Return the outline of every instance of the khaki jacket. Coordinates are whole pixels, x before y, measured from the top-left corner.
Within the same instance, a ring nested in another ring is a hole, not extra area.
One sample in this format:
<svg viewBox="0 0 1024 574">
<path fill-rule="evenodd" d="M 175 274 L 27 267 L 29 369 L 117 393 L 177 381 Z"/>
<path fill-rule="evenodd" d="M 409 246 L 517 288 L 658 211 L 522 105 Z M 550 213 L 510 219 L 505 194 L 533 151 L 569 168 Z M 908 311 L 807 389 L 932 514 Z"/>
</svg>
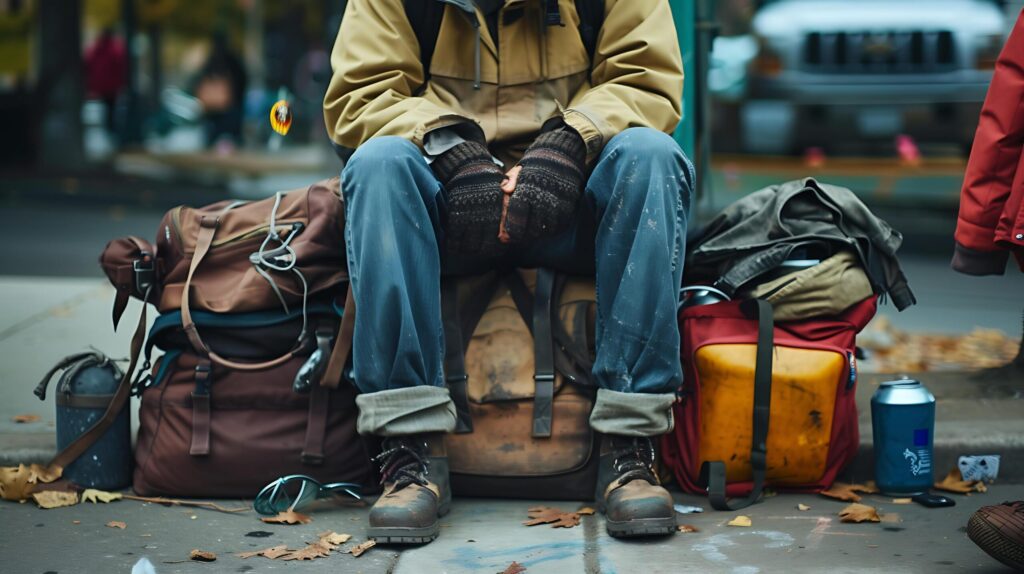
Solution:
<svg viewBox="0 0 1024 574">
<path fill-rule="evenodd" d="M 324 100 L 325 125 L 342 158 L 373 136 L 400 135 L 423 148 L 425 135 L 433 130 L 470 122 L 478 127 L 493 154 L 509 166 L 517 161 L 548 119 L 560 117 L 587 141 L 588 160 L 593 160 L 610 138 L 629 127 L 649 127 L 670 133 L 680 120 L 683 76 L 679 46 L 668 0 L 606 0 L 604 24 L 598 38 L 593 67 L 579 33 L 574 0 L 558 0 L 564 26 L 544 25 L 544 3 L 540 0 L 506 0 L 498 17 L 499 43 L 493 40 L 483 15 L 470 0 L 447 0 L 430 69 L 430 80 L 419 94 L 424 78 L 417 39 L 406 17 L 402 0 L 350 0 L 332 54 L 333 76 Z"/>
</svg>

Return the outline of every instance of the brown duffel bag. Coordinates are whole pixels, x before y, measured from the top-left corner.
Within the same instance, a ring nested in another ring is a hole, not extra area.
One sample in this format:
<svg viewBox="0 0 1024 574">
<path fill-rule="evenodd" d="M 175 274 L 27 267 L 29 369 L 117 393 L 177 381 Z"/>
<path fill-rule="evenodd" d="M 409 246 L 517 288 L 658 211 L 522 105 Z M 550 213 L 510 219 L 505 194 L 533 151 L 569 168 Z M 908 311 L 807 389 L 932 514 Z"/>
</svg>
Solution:
<svg viewBox="0 0 1024 574">
<path fill-rule="evenodd" d="M 269 482 L 286 474 L 306 474 L 324 483 L 335 482 L 373 483 L 370 450 L 374 447 L 356 433 L 355 388 L 345 384 L 334 390 L 318 385 L 305 395 L 293 392 L 292 381 L 306 359 L 298 356 L 283 364 L 258 372 L 241 372 L 214 364 L 191 352 L 165 354 L 153 366 L 153 381 L 142 393 L 133 487 L 139 494 L 197 497 L 252 497 Z M 205 392 L 206 401 L 196 401 Z"/>
<path fill-rule="evenodd" d="M 472 496 L 583 500 L 593 499 L 597 472 L 599 439 L 588 423 L 596 392 L 590 383 L 594 349 L 595 286 L 592 278 L 568 277 L 543 269 L 536 271 L 515 271 L 444 281 L 442 298 L 446 343 L 446 379 L 459 416 L 457 430 L 446 439 L 454 494 Z"/>
</svg>

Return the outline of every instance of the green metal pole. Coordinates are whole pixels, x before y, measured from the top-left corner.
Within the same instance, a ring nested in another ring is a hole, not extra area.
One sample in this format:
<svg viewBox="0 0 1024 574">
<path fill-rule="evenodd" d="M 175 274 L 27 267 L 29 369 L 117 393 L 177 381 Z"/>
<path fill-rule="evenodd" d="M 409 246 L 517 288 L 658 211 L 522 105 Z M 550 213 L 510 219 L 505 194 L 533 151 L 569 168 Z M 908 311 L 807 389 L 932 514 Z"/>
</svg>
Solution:
<svg viewBox="0 0 1024 574">
<path fill-rule="evenodd" d="M 696 19 L 695 0 L 669 0 L 674 20 L 683 61 L 684 71 L 686 75 L 684 86 L 682 118 L 675 131 L 674 136 L 676 140 L 690 158 L 694 158 L 696 150 L 696 124 L 694 120 L 697 116 L 696 101 L 690 88 L 694 85 L 694 78 L 692 74 L 696 60 Z"/>
</svg>

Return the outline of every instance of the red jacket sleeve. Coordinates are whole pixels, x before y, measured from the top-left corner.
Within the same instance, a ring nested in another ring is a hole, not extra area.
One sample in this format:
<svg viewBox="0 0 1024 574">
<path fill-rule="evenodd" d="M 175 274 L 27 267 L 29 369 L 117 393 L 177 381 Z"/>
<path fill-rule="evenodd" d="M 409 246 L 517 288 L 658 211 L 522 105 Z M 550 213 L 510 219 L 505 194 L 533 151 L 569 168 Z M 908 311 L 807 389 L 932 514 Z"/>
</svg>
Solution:
<svg viewBox="0 0 1024 574">
<path fill-rule="evenodd" d="M 961 192 L 958 222 L 955 237 L 957 245 L 953 260 L 953 268 L 962 272 L 978 275 L 1003 273 L 1009 253 L 996 244 L 996 230 L 1005 206 L 1011 194 L 1024 142 L 1024 12 L 1022 12 L 996 62 L 995 71 L 981 113 Z"/>
</svg>

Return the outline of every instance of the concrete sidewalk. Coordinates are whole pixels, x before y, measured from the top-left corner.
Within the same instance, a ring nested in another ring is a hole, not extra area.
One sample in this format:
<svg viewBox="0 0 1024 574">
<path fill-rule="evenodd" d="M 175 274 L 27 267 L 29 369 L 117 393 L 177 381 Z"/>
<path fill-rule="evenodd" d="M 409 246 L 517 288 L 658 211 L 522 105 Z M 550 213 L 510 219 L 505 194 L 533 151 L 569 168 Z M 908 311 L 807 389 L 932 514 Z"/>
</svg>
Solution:
<svg viewBox="0 0 1024 574">
<path fill-rule="evenodd" d="M 725 527 L 732 514 L 712 512 L 680 517 L 680 522 L 696 525 L 701 532 L 645 541 L 623 542 L 608 538 L 600 516 L 584 517 L 582 525 L 571 530 L 521 527 L 531 502 L 460 499 L 444 522 L 440 540 L 416 549 L 375 548 L 359 559 L 340 553 L 318 561 L 297 563 L 233 557 L 233 553 L 288 543 L 296 548 L 326 529 L 353 535 L 356 542 L 365 540 L 365 509 L 328 506 L 313 511 L 314 523 L 303 526 L 277 526 L 260 523 L 252 513 L 233 515 L 126 501 L 40 511 L 32 504 L 0 503 L 0 544 L 5 572 L 127 572 L 143 555 L 151 560 L 160 574 L 178 572 L 358 571 L 367 573 L 502 572 L 513 560 L 527 567 L 527 573 L 726 572 L 750 573 L 784 571 L 885 572 L 931 572 L 950 569 L 999 572 L 999 566 L 968 541 L 962 530 L 968 516 L 979 506 L 1024 497 L 1024 389 L 1009 381 L 982 382 L 962 373 L 931 373 L 922 377 L 937 396 L 936 473 L 942 475 L 960 454 L 1003 454 L 999 483 L 986 494 L 957 498 L 955 509 L 928 509 L 915 505 L 899 507 L 883 496 L 867 497 L 882 512 L 899 514 L 900 523 L 840 524 L 836 513 L 846 504 L 811 495 L 779 495 L 744 512 L 754 520 L 753 528 Z M 0 465 L 46 460 L 54 453 L 53 402 L 41 403 L 30 393 L 40 377 L 57 359 L 92 345 L 116 358 L 125 354 L 139 306 L 134 301 L 125 315 L 120 333 L 114 333 L 109 319 L 113 290 L 103 279 L 0 277 Z M 859 389 L 862 452 L 846 474 L 850 480 L 871 479 L 870 417 L 866 402 L 883 375 L 863 375 Z M 986 319 L 1004 322 L 1004 314 L 978 314 L 979 301 L 944 299 L 951 307 L 923 306 L 920 317 L 932 319 L 937 315 Z M 215 564 L 180 563 L 194 547 L 216 552 L 220 557 Z M 942 281 L 919 283 L 919 299 L 928 302 Z M 19 425 L 11 421 L 15 414 L 40 414 L 40 422 Z M 892 320 L 901 329 L 917 323 L 911 316 L 895 315 Z M 707 507 L 706 500 L 676 493 L 678 500 Z M 103 526 L 111 519 L 128 523 L 126 531 Z M 580 503 L 550 503 L 565 510 L 578 508 Z M 807 513 L 794 510 L 798 501 L 813 507 Z M 954 331 L 970 330 L 960 318 Z"/>
</svg>

